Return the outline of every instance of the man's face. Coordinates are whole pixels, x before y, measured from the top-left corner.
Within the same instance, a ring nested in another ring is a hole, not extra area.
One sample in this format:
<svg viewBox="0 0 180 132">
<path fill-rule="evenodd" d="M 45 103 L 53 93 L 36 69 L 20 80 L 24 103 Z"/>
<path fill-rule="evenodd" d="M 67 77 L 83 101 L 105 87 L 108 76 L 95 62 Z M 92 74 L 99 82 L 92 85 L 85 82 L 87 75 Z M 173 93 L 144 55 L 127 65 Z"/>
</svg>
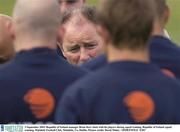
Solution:
<svg viewBox="0 0 180 132">
<path fill-rule="evenodd" d="M 91 23 L 86 21 L 82 23 L 78 26 L 71 23 L 67 23 L 64 25 L 65 31 L 63 36 L 62 49 L 63 53 L 66 58 L 68 62 L 74 65 L 79 65 L 97 56 L 102 53 L 103 49 L 103 43 L 101 38 L 97 32 L 96 27 L 95 25 Z"/>
<path fill-rule="evenodd" d="M 67 10 L 72 8 L 76 8 L 80 7 L 84 4 L 85 0 L 59 0 L 60 8 L 61 12 L 65 12 Z"/>
</svg>

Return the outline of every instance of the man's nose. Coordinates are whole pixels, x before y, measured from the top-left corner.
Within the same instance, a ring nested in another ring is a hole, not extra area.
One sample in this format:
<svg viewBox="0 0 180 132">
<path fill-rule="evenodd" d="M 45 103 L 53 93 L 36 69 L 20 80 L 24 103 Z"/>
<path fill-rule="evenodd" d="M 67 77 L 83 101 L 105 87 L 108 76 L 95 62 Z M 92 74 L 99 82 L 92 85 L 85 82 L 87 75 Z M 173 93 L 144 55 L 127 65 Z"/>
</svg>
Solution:
<svg viewBox="0 0 180 132">
<path fill-rule="evenodd" d="M 90 56 L 88 52 L 84 51 L 82 53 L 81 51 L 80 57 L 80 61 L 86 61 L 90 59 Z"/>
<path fill-rule="evenodd" d="M 91 56 L 90 58 L 90 54 L 88 50 L 81 50 L 80 54 L 79 63 L 80 64 L 81 64 L 89 60 L 90 60 Z"/>
</svg>

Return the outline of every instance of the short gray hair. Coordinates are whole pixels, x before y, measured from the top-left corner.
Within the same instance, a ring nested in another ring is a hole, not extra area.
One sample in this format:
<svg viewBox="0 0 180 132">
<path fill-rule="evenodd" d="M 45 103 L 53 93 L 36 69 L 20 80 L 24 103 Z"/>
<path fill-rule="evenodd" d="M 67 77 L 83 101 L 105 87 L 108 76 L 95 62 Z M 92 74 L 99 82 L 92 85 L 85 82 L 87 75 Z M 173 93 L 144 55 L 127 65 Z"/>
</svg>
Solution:
<svg viewBox="0 0 180 132">
<path fill-rule="evenodd" d="M 75 15 L 80 14 L 85 18 L 91 22 L 95 24 L 96 24 L 98 23 L 96 17 L 96 8 L 94 6 L 84 5 L 82 7 L 74 9 L 69 10 L 64 13 L 63 13 L 61 21 L 61 24 L 64 24 L 69 21 L 71 17 Z"/>
</svg>

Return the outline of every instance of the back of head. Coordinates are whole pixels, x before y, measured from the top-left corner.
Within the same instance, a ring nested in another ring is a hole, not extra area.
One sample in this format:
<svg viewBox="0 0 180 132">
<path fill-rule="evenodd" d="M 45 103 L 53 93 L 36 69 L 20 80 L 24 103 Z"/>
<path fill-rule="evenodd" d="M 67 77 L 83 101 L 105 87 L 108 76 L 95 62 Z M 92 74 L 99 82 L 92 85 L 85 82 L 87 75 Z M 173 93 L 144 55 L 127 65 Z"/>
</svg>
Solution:
<svg viewBox="0 0 180 132">
<path fill-rule="evenodd" d="M 152 26 L 155 14 L 154 3 L 152 0 L 102 0 L 100 5 L 98 9 L 98 18 L 100 22 L 100 23 L 108 32 L 110 36 L 112 42 L 115 47 L 121 48 L 125 48 L 134 49 L 143 48 L 147 47 L 147 42 L 149 38 L 150 34 L 152 30 Z"/>
<path fill-rule="evenodd" d="M 59 25 L 61 15 L 59 9 L 58 2 L 55 0 L 17 0 L 17 2 L 14 9 L 13 16 L 13 17 L 15 21 L 15 28 L 17 29 L 17 33 L 26 34 L 30 35 L 33 37 L 40 37 L 47 38 L 52 36 L 57 32 Z"/>
<path fill-rule="evenodd" d="M 0 63 L 3 63 L 7 61 L 13 57 L 15 53 L 13 45 L 13 38 L 10 32 L 10 26 L 12 22 L 12 18 L 6 15 L 0 14 Z"/>
</svg>

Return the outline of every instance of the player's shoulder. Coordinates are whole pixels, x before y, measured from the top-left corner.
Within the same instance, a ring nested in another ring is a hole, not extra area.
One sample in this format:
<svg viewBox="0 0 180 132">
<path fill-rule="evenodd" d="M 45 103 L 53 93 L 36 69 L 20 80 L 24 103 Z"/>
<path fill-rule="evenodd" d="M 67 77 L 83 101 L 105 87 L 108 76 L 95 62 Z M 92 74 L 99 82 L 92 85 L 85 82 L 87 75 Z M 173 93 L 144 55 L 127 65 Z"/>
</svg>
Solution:
<svg viewBox="0 0 180 132">
<path fill-rule="evenodd" d="M 101 55 L 89 61 L 84 63 L 81 67 L 86 69 L 93 70 L 91 71 L 97 70 L 101 68 L 107 64 L 107 62 L 106 55 L 104 54 Z"/>
<path fill-rule="evenodd" d="M 89 71 L 85 69 L 71 65 L 65 60 L 61 58 L 59 58 L 59 60 L 56 64 L 56 68 L 60 70 L 57 71 L 61 72 L 70 73 L 68 74 L 77 75 L 84 75 L 88 73 Z"/>
<path fill-rule="evenodd" d="M 107 82 L 108 84 L 108 81 L 106 80 L 113 79 L 108 76 L 109 72 L 106 67 L 102 68 L 94 72 L 92 72 L 88 73 L 88 74 L 71 85 L 70 86 L 68 89 L 68 90 L 72 91 L 68 93 L 78 92 L 82 91 L 81 92 L 89 93 L 87 92 L 91 93 L 93 92 L 95 93 L 106 85 Z"/>
<path fill-rule="evenodd" d="M 162 49 L 166 49 L 170 51 L 170 50 L 179 51 L 180 53 L 180 47 L 177 45 L 179 44 L 177 44 L 168 38 L 161 36 L 154 36 L 150 39 L 149 44 L 150 42 L 150 49 L 153 50 L 160 48 Z"/>
<path fill-rule="evenodd" d="M 14 63 L 13 59 L 12 61 L 8 62 L 4 64 L 0 65 L 0 79 L 1 81 L 3 77 L 4 78 L 11 76 L 9 75 L 14 75 L 14 72 L 18 70 L 16 69 L 17 67 Z"/>
<path fill-rule="evenodd" d="M 172 88 L 173 89 L 174 88 L 178 88 L 180 91 L 180 80 L 178 78 L 172 77 L 167 75 L 162 72 L 162 73 L 159 77 L 159 82 L 160 80 L 162 82 L 162 86 L 167 87 L 171 89 Z"/>
</svg>

